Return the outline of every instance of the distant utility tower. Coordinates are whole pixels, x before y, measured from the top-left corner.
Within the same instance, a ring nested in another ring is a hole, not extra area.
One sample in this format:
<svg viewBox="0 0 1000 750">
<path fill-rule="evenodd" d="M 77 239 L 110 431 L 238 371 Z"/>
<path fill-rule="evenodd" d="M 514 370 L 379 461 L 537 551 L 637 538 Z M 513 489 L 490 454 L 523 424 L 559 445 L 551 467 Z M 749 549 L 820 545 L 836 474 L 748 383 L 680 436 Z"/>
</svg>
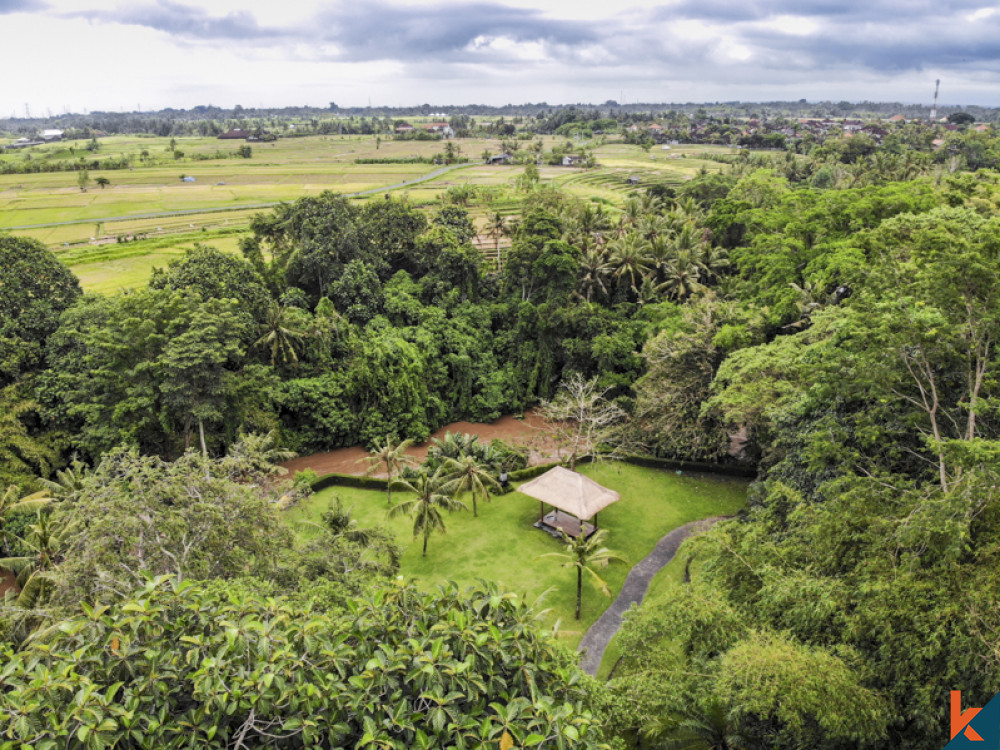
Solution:
<svg viewBox="0 0 1000 750">
<path fill-rule="evenodd" d="M 938 98 L 940 82 L 940 79 L 937 79 L 936 82 L 933 104 L 930 114 L 931 121 L 935 121 L 937 119 L 938 107 Z"/>
</svg>

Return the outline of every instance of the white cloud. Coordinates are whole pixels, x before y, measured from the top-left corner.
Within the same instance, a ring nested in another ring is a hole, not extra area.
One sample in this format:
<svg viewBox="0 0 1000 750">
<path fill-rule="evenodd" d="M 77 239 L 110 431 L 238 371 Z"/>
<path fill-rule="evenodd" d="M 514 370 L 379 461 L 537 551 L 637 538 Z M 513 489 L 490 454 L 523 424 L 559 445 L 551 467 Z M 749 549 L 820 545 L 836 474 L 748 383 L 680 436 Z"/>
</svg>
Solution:
<svg viewBox="0 0 1000 750">
<path fill-rule="evenodd" d="M 814 34 L 820 29 L 819 23 L 814 19 L 800 16 L 786 15 L 780 15 L 770 19 L 763 21 L 758 24 L 760 27 L 770 29 L 785 34 L 796 36 L 806 36 Z"/>
<path fill-rule="evenodd" d="M 915 6 L 902 0 L 878 3 L 844 0 L 835 8 L 815 0 L 770 0 L 765 4 L 738 4 L 723 0 L 624 1 L 613 5 L 603 0 L 467 0 L 471 3 L 417 0 L 281 0 L 202 0 L 48 0 L 48 8 L 0 15 L 4 33 L 0 62 L 6 77 L 0 91 L 0 115 L 21 111 L 27 101 L 34 112 L 167 106 L 327 104 L 331 99 L 343 105 L 386 104 L 547 101 L 602 101 L 608 98 L 651 101 L 771 98 L 925 100 L 936 76 L 943 79 L 942 100 L 995 104 L 1000 84 L 1000 11 L 969 0 Z"/>
<path fill-rule="evenodd" d="M 985 8 L 981 8 L 966 16 L 967 21 L 973 22 L 990 18 L 998 12 L 997 8 L 991 7 L 987 7 Z"/>
</svg>

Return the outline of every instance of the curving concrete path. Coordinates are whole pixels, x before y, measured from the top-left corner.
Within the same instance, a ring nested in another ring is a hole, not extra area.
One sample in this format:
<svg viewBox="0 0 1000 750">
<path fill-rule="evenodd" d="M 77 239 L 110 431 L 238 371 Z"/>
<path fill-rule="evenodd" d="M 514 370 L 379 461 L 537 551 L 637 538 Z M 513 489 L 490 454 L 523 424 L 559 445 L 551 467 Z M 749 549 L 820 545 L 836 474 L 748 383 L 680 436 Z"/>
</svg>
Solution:
<svg viewBox="0 0 1000 750">
<path fill-rule="evenodd" d="M 607 645 L 621 627 L 623 614 L 634 604 L 641 604 L 653 576 L 672 560 L 682 542 L 693 533 L 706 529 L 723 518 L 719 516 L 692 522 L 674 529 L 659 540 L 651 553 L 631 569 L 616 600 L 588 630 L 581 641 L 578 650 L 582 655 L 580 668 L 590 675 L 597 675 Z"/>
</svg>

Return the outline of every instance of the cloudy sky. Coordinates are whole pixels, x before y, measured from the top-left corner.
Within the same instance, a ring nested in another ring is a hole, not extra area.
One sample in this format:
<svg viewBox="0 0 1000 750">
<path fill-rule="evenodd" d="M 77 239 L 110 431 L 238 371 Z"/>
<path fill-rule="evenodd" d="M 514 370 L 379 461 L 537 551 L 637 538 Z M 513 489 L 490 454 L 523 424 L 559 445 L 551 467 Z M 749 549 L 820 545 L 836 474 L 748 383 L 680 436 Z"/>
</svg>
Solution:
<svg viewBox="0 0 1000 750">
<path fill-rule="evenodd" d="M 807 99 L 930 102 L 936 77 L 942 79 L 941 104 L 1000 105 L 1000 7 L 977 0 L 681 0 L 654 3 L 631 0 L 343 0 L 203 0 L 197 5 L 184 0 L 0 0 L 0 115 L 73 111 L 220 105 L 380 105 L 531 102 L 684 101 Z"/>
</svg>

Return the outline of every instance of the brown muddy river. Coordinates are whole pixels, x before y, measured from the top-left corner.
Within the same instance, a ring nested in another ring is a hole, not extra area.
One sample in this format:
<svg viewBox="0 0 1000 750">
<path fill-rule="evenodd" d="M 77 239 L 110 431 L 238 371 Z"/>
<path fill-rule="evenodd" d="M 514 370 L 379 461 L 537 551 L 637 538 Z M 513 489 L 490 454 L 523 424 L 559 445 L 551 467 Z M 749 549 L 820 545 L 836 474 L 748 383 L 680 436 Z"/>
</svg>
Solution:
<svg viewBox="0 0 1000 750">
<path fill-rule="evenodd" d="M 485 424 L 462 421 L 450 423 L 433 432 L 431 438 L 443 438 L 447 432 L 472 434 L 479 437 L 480 442 L 487 443 L 495 439 L 500 439 L 509 444 L 529 447 L 529 463 L 533 465 L 555 460 L 557 452 L 555 446 L 543 430 L 546 421 L 533 411 L 527 411 L 523 417 L 505 416 L 492 423 Z M 297 458 L 280 465 L 289 470 L 289 476 L 308 467 L 320 474 L 334 473 L 364 475 L 367 467 L 363 459 L 369 455 L 364 446 L 354 446 Z M 406 452 L 419 462 L 425 459 L 430 441 L 412 447 Z M 372 476 L 385 476 L 377 473 Z"/>
</svg>

